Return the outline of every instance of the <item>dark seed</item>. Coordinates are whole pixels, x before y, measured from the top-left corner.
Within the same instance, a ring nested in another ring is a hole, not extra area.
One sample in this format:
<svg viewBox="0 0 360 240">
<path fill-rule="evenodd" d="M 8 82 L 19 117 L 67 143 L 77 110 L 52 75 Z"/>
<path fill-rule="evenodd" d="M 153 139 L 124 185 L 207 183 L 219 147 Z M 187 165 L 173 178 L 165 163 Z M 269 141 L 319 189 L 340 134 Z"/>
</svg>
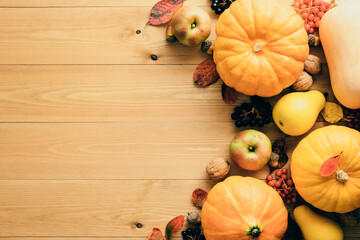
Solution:
<svg viewBox="0 0 360 240">
<path fill-rule="evenodd" d="M 158 59 L 157 55 L 153 54 L 150 56 L 151 60 L 156 61 Z"/>
<path fill-rule="evenodd" d="M 142 228 L 143 225 L 140 223 L 136 223 L 136 227 L 138 228 Z"/>
<path fill-rule="evenodd" d="M 140 34 L 141 32 L 141 30 L 136 30 L 136 34 Z"/>
</svg>

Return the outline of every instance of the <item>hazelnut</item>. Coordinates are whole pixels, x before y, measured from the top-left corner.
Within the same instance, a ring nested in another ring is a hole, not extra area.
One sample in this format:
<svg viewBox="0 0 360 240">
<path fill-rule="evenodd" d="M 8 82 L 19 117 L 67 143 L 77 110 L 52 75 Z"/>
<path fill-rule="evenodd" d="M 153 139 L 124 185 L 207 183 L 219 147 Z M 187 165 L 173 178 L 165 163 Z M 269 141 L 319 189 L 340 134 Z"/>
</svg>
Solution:
<svg viewBox="0 0 360 240">
<path fill-rule="evenodd" d="M 216 158 L 208 163 L 206 167 L 206 170 L 209 176 L 212 180 L 219 180 L 223 179 L 229 174 L 230 168 L 230 163 L 223 158 Z"/>
<path fill-rule="evenodd" d="M 304 64 L 304 67 L 305 71 L 311 74 L 318 74 L 320 72 L 321 68 L 321 61 L 319 57 L 313 55 L 309 55 Z"/>
<path fill-rule="evenodd" d="M 299 78 L 298 78 L 292 86 L 292 89 L 296 91 L 305 91 L 309 90 L 313 83 L 313 81 L 312 76 L 307 73 L 308 72 L 303 71 Z"/>
</svg>

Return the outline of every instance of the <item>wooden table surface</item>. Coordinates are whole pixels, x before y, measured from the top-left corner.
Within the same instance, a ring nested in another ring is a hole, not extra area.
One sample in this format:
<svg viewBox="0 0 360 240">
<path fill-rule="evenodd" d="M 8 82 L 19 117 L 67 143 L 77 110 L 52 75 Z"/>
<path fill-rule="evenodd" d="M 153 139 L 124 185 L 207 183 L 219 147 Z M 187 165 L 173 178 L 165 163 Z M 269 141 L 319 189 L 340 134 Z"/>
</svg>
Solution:
<svg viewBox="0 0 360 240">
<path fill-rule="evenodd" d="M 145 26 L 155 0 L 0 0 L 0 239 L 20 240 L 48 239 L 59 240 L 81 240 L 104 239 L 144 240 L 148 237 L 153 227 L 164 229 L 167 222 L 174 217 L 196 209 L 191 202 L 191 193 L 197 187 L 210 190 L 215 183 L 209 179 L 205 171 L 206 164 L 215 157 L 228 157 L 229 143 L 238 130 L 234 126 L 230 116 L 234 106 L 248 100 L 248 96 L 240 95 L 236 105 L 227 105 L 222 100 L 220 91 L 221 81 L 207 88 L 196 87 L 192 81 L 192 75 L 197 65 L 208 56 L 200 51 L 198 47 L 190 48 L 176 43 L 171 45 L 165 41 L 165 26 Z M 326 62 L 321 48 L 315 48 L 311 51 L 322 58 L 323 71 L 314 78 L 313 89 L 330 92 L 329 100 L 335 100 L 331 90 Z M 184 5 L 200 6 L 212 16 L 213 29 L 218 17 L 211 11 L 209 0 L 187 0 Z M 261 129 L 273 140 L 284 136 L 273 123 Z M 346 239 L 360 238 L 359 228 L 344 228 Z M 289 155 L 302 137 L 288 137 Z M 249 174 L 233 166 L 230 174 Z M 313 129 L 326 125 L 321 116 Z M 272 104 L 282 95 L 268 98 Z M 149 57 L 154 53 L 158 58 L 155 62 Z M 216 39 L 213 30 L 209 39 Z"/>
</svg>

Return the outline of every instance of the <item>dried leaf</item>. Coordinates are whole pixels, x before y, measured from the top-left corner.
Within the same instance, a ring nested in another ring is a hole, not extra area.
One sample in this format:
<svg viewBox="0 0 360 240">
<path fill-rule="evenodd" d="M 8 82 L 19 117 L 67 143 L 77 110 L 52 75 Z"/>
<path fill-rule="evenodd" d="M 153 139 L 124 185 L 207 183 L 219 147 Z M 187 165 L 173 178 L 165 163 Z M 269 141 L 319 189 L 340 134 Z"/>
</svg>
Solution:
<svg viewBox="0 0 360 240">
<path fill-rule="evenodd" d="M 320 170 L 320 175 L 326 177 L 331 175 L 336 172 L 340 160 L 340 156 L 341 154 L 338 155 L 333 157 L 332 157 L 328 159 L 321 165 Z"/>
<path fill-rule="evenodd" d="M 212 58 L 208 58 L 199 64 L 196 69 L 193 76 L 193 79 L 195 83 L 203 87 L 208 86 L 214 83 L 220 78 L 218 72 L 217 74 L 216 65 Z"/>
<path fill-rule="evenodd" d="M 339 121 L 343 118 L 343 112 L 342 108 L 338 104 L 331 102 L 326 102 L 324 109 L 321 112 L 322 117 L 323 115 L 324 120 L 330 123 L 335 123 Z"/>
<path fill-rule="evenodd" d="M 239 92 L 238 92 L 234 89 L 229 87 L 224 83 L 223 82 L 222 89 L 222 97 L 225 103 L 230 104 L 232 104 L 236 102 Z"/>
<path fill-rule="evenodd" d="M 160 25 L 166 23 L 171 20 L 171 19 L 174 14 L 183 4 L 183 0 L 162 0 L 158 2 L 153 6 L 148 22 L 147 23 L 147 24 L 152 25 Z"/>
<path fill-rule="evenodd" d="M 195 189 L 192 194 L 192 199 L 194 204 L 198 207 L 202 207 L 205 202 L 207 198 L 208 194 L 205 190 L 198 188 L 199 189 Z"/>
<path fill-rule="evenodd" d="M 149 240 L 164 240 L 163 234 L 162 234 L 161 230 L 157 228 L 153 228 L 153 231 L 151 235 L 148 239 Z"/>
<path fill-rule="evenodd" d="M 279 156 L 278 163 L 276 164 L 272 163 L 274 162 L 269 162 L 269 164 L 268 164 L 270 167 L 272 172 L 275 169 L 280 169 L 284 167 L 288 161 L 287 150 L 286 141 L 285 143 L 285 138 L 279 138 L 281 139 L 276 139 L 272 145 L 272 152 L 278 154 Z M 275 166 L 277 167 L 274 167 Z"/>
<path fill-rule="evenodd" d="M 166 240 L 170 240 L 182 227 L 184 223 L 184 215 L 180 215 L 171 220 L 167 225 L 165 230 Z"/>
</svg>

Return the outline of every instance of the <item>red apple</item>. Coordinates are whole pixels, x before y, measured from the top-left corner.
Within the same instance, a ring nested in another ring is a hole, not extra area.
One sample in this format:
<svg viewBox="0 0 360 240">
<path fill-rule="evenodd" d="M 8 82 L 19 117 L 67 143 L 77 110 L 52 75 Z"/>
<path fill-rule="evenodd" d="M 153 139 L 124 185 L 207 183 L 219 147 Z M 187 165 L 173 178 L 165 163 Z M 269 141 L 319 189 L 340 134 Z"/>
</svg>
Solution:
<svg viewBox="0 0 360 240">
<path fill-rule="evenodd" d="M 200 8 L 196 7 L 187 6 L 183 6 L 177 11 L 175 13 L 171 20 L 170 25 L 173 33 L 180 43 L 189 46 L 194 46 L 200 44 L 207 39 L 210 34 L 211 30 L 211 21 L 210 17 L 207 12 L 206 12 Z"/>
<path fill-rule="evenodd" d="M 270 141 L 268 137 L 263 133 L 256 130 L 250 129 L 239 132 L 233 139 L 230 145 L 230 156 L 233 161 L 240 167 L 247 170 L 258 170 L 264 167 L 270 159 L 272 150 L 272 146 Z"/>
</svg>

